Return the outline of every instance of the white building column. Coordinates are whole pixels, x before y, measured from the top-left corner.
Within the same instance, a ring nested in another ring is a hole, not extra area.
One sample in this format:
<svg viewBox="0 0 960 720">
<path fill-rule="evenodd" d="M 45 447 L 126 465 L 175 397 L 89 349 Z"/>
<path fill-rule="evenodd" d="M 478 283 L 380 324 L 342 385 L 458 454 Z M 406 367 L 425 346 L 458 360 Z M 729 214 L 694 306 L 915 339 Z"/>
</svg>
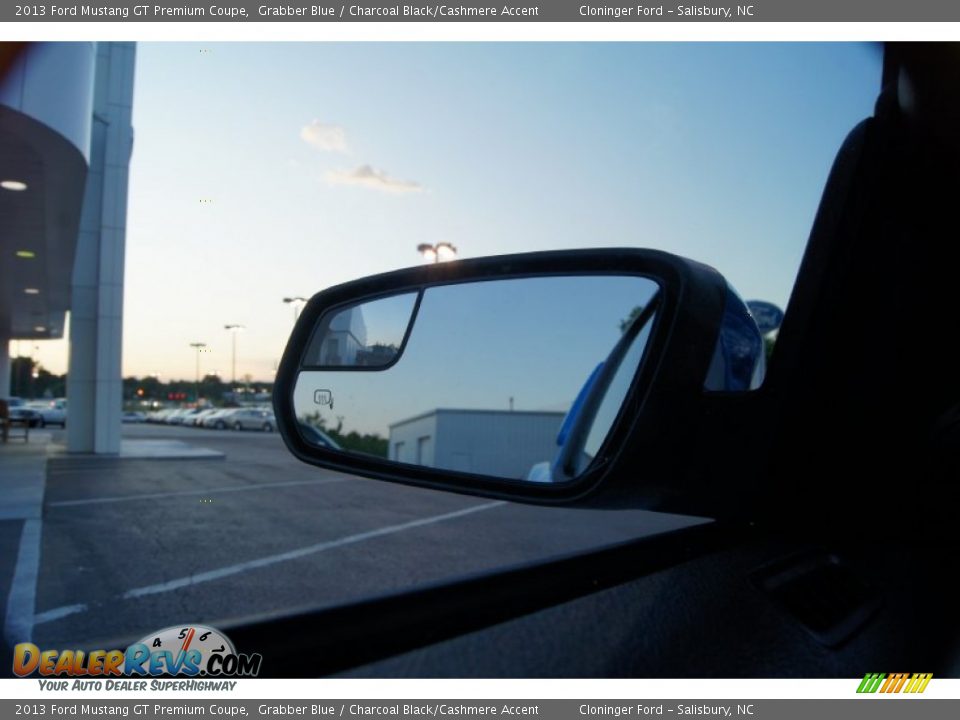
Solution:
<svg viewBox="0 0 960 720">
<path fill-rule="evenodd" d="M 120 451 L 122 407 L 122 316 L 128 169 L 133 141 L 131 118 L 135 48 L 133 42 L 105 42 L 97 45 L 90 158 L 73 273 L 68 384 L 69 418 L 67 425 L 67 447 L 70 452 L 114 454 Z"/>
</svg>

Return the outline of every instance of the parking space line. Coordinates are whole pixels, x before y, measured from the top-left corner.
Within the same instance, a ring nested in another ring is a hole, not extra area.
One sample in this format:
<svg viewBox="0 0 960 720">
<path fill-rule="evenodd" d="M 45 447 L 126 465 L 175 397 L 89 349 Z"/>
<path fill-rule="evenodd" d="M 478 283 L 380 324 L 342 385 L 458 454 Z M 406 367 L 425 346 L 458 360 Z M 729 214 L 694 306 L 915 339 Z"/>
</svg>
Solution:
<svg viewBox="0 0 960 720">
<path fill-rule="evenodd" d="M 375 538 L 437 523 L 491 509 L 505 504 L 505 501 L 497 501 L 452 512 L 420 519 L 348 536 L 336 540 L 328 541 L 290 551 L 168 581 L 131 590 L 122 595 L 125 600 L 157 594 L 223 578 L 250 570 L 257 569 Z"/>
<path fill-rule="evenodd" d="M 32 641 L 36 592 L 38 578 L 41 547 L 41 533 L 42 521 L 38 518 L 28 518 L 24 521 L 15 569 L 7 602 L 4 626 L 4 636 L 11 647 L 17 643 Z"/>
<path fill-rule="evenodd" d="M 127 591 L 119 598 L 125 600 L 146 597 L 225 578 L 231 576 L 353 544 L 481 512 L 505 505 L 506 501 L 495 501 L 443 514 L 431 516 L 355 534 L 289 551 L 178 578 L 160 583 L 145 586 Z M 87 605 L 73 605 L 53 609 L 37 614 L 34 618 L 35 625 L 53 621 L 89 609 Z"/>
<path fill-rule="evenodd" d="M 33 620 L 35 625 L 51 622 L 76 613 L 82 612 L 88 609 L 88 604 L 76 604 L 74 605 L 64 606 L 40 613 L 36 614 Z"/>
<path fill-rule="evenodd" d="M 68 507 L 141 500 L 149 500 L 183 496 L 194 496 L 198 495 L 209 496 L 221 493 L 238 492 L 308 485 L 320 485 L 347 481 L 353 478 L 343 477 L 329 478 L 272 483 L 265 483 L 217 488 L 211 488 L 198 490 L 180 491 L 123 496 L 110 496 L 77 500 L 59 501 L 47 503 L 47 507 Z"/>
</svg>

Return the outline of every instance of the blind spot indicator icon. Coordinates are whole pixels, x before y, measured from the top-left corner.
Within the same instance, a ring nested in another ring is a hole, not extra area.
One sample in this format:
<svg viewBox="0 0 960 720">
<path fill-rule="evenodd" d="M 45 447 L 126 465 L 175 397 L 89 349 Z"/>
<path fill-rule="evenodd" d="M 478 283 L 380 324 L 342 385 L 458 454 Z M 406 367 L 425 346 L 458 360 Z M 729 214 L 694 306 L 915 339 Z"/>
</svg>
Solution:
<svg viewBox="0 0 960 720">
<path fill-rule="evenodd" d="M 318 405 L 329 405 L 330 409 L 333 410 L 334 406 L 333 396 L 331 391 L 327 389 L 319 389 L 314 391 L 314 403 Z"/>
</svg>

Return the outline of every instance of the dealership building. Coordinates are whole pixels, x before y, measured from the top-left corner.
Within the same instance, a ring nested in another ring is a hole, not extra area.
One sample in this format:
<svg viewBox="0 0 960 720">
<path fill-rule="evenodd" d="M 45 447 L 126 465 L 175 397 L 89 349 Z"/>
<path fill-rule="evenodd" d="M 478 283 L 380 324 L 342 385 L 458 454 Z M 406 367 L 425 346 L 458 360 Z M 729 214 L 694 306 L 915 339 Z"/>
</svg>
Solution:
<svg viewBox="0 0 960 720">
<path fill-rule="evenodd" d="M 11 374 L 10 342 L 63 338 L 69 320 L 69 349 L 67 448 L 72 452 L 113 454 L 120 451 L 122 399 L 121 353 L 128 168 L 133 146 L 131 118 L 136 45 L 130 42 L 70 43 L 11 43 L 0 46 L 0 293 L 0 397 L 9 395 Z"/>
</svg>

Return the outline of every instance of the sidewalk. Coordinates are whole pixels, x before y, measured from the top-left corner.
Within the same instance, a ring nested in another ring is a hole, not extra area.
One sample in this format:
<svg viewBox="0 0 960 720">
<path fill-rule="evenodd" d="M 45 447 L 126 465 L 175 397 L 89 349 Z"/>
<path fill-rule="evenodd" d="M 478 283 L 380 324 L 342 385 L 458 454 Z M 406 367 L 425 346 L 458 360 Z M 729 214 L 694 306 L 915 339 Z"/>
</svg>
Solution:
<svg viewBox="0 0 960 720">
<path fill-rule="evenodd" d="M 17 520 L 21 521 L 30 518 L 39 518 L 41 514 L 46 463 L 52 434 L 41 430 L 33 430 L 30 435 L 30 442 L 24 443 L 21 438 L 11 439 L 7 444 L 0 444 L 0 521 Z"/>
<path fill-rule="evenodd" d="M 106 462 L 130 460 L 220 460 L 225 458 L 224 453 L 177 440 L 145 439 L 121 439 L 121 449 L 118 455 L 96 455 L 91 453 L 69 454 L 64 443 L 51 443 L 48 448 L 48 454 L 51 459 L 68 459 L 72 462 L 80 462 L 89 461 Z"/>
</svg>

